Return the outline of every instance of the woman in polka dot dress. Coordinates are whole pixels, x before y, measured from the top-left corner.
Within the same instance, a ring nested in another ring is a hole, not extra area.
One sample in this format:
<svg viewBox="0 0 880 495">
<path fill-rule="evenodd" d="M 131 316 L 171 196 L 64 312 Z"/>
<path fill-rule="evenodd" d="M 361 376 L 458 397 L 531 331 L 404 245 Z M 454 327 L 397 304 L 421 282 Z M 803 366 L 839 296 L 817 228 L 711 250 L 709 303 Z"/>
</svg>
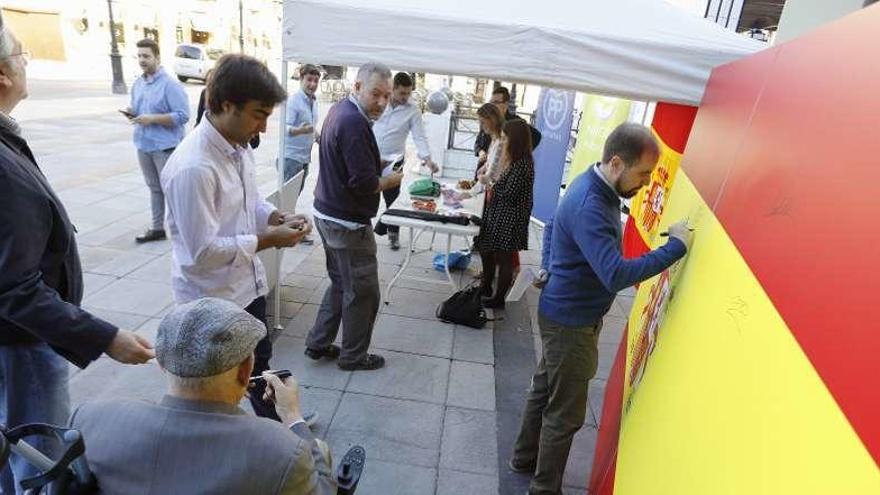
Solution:
<svg viewBox="0 0 880 495">
<path fill-rule="evenodd" d="M 484 296 L 484 306 L 488 308 L 503 308 L 505 296 L 513 281 L 514 258 L 518 251 L 528 249 L 528 229 L 533 200 L 534 168 L 530 127 L 523 121 L 518 119 L 506 122 L 502 130 L 506 139 L 499 165 L 501 170 L 498 180 L 491 185 L 491 194 L 485 207 L 480 233 L 476 241 L 476 246 L 481 256 L 483 267 L 481 290 Z M 498 272 L 497 284 L 492 291 L 496 268 Z"/>
</svg>

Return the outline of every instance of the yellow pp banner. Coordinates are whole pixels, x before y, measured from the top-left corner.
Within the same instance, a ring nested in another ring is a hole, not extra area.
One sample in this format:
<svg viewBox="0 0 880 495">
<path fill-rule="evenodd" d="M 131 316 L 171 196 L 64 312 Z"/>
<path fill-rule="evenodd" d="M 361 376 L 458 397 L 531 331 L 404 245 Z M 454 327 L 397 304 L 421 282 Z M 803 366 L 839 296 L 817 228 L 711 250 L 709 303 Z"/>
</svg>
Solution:
<svg viewBox="0 0 880 495">
<path fill-rule="evenodd" d="M 583 172 L 594 163 L 600 161 L 605 140 L 614 128 L 627 120 L 630 112 L 631 101 L 610 97 L 594 95 L 587 95 L 583 103 L 582 112 L 577 139 L 566 183 L 570 183 L 576 176 Z"/>
</svg>

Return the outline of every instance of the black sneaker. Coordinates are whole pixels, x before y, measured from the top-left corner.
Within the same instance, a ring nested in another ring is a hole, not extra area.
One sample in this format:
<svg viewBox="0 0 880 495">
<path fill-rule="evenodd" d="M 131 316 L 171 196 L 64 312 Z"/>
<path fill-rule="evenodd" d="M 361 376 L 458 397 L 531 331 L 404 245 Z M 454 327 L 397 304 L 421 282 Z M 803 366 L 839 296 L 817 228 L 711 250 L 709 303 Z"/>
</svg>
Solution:
<svg viewBox="0 0 880 495">
<path fill-rule="evenodd" d="M 137 243 L 143 243 L 161 240 L 165 240 L 167 238 L 164 230 L 154 230 L 150 229 L 143 234 L 135 238 Z"/>
<path fill-rule="evenodd" d="M 518 464 L 511 458 L 508 462 L 508 466 L 510 470 L 516 473 L 529 474 L 533 474 L 536 468 L 536 464 L 522 465 Z"/>
<path fill-rule="evenodd" d="M 339 368 L 346 371 L 369 370 L 376 370 L 384 367 L 385 361 L 382 356 L 373 354 L 368 354 L 358 361 L 353 363 L 339 363 L 337 364 Z"/>
<path fill-rule="evenodd" d="M 304 352 L 305 355 L 314 360 L 318 360 L 323 358 L 334 359 L 338 358 L 340 354 L 340 348 L 333 344 L 332 344 L 327 347 L 323 349 L 306 348 Z"/>
</svg>

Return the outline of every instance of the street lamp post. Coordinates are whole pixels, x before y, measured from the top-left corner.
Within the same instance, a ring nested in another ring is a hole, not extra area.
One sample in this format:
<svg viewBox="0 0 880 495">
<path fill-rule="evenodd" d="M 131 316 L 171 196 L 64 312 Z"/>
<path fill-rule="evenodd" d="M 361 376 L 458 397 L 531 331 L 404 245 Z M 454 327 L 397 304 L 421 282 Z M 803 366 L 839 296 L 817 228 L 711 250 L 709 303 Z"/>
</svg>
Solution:
<svg viewBox="0 0 880 495">
<path fill-rule="evenodd" d="M 240 53 L 244 54 L 244 47 L 243 24 L 243 0 L 239 0 L 239 24 L 240 22 L 239 31 L 239 37 Z"/>
<path fill-rule="evenodd" d="M 115 25 L 113 16 L 112 1 L 107 0 L 109 15 L 109 23 L 111 38 L 111 55 L 110 53 L 113 80 L 112 85 L 112 90 L 114 94 L 127 94 L 127 88 L 124 79 L 121 61 L 121 56 L 118 51 L 118 47 L 114 30 Z"/>
</svg>

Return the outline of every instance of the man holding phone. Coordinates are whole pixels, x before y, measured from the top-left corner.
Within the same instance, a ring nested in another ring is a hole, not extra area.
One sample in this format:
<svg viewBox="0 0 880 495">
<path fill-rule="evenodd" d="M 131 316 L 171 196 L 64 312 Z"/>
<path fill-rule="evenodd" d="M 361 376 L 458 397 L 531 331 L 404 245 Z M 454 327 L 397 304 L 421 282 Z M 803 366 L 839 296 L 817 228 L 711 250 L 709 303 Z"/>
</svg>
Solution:
<svg viewBox="0 0 880 495">
<path fill-rule="evenodd" d="M 144 39 L 136 43 L 138 54 L 138 63 L 143 72 L 142 76 L 135 80 L 131 92 L 130 107 L 119 111 L 134 125 L 134 143 L 137 149 L 139 163 L 151 196 L 152 222 L 150 228 L 143 234 L 136 237 L 136 242 L 142 243 L 166 239 L 166 234 L 163 226 L 165 201 L 160 182 L 161 172 L 171 154 L 182 139 L 185 133 L 184 127 L 190 116 L 188 99 L 183 87 L 160 66 L 159 49 L 157 42 L 151 39 Z"/>
<path fill-rule="evenodd" d="M 239 405 L 249 386 L 255 363 L 255 349 L 267 334 L 265 325 L 231 302 L 215 298 L 203 298 L 177 307 L 161 320 L 156 339 L 156 355 L 167 382 L 167 392 L 159 403 L 118 399 L 86 402 L 75 411 L 71 420 L 72 427 L 80 430 L 87 445 L 89 466 L 99 481 L 102 493 L 138 493 L 149 485 L 152 493 L 246 494 L 294 494 L 335 495 L 337 485 L 328 447 L 311 432 L 301 414 L 298 383 L 291 375 L 284 378 L 266 371 L 260 377 L 270 404 L 281 419 L 281 424 L 247 414 Z"/>
<path fill-rule="evenodd" d="M 398 72 L 393 79 L 392 96 L 381 117 L 374 123 L 373 130 L 384 166 L 392 164 L 393 172 L 401 172 L 405 157 L 407 136 L 411 134 L 417 149 L 418 157 L 429 170 L 436 172 L 438 168 L 432 159 L 419 107 L 410 100 L 414 87 L 414 82 L 410 75 L 404 72 Z M 399 226 L 387 226 L 379 220 L 374 233 L 381 235 L 388 233 L 391 250 L 399 250 Z M 400 194 L 400 187 L 382 191 L 386 207 L 390 207 Z"/>
<path fill-rule="evenodd" d="M 184 139 L 170 159 L 161 176 L 168 207 L 167 219 L 172 243 L 172 288 L 176 303 L 184 303 L 203 297 L 217 297 L 231 301 L 265 323 L 266 319 L 266 295 L 269 289 L 265 270 L 256 253 L 262 249 L 293 247 L 312 229 L 306 217 L 279 211 L 260 196 L 257 186 L 253 151 L 247 144 L 256 134 L 265 132 L 267 120 L 277 105 L 285 100 L 286 92 L 265 65 L 250 56 L 228 55 L 219 60 L 207 90 L 208 109 L 203 122 Z M 257 415 L 279 420 L 274 407 L 263 399 L 265 384 L 260 382 L 251 392 L 250 401 Z M 267 370 L 272 353 L 272 342 L 267 335 L 256 347 L 254 369 L 257 374 Z"/>
</svg>

